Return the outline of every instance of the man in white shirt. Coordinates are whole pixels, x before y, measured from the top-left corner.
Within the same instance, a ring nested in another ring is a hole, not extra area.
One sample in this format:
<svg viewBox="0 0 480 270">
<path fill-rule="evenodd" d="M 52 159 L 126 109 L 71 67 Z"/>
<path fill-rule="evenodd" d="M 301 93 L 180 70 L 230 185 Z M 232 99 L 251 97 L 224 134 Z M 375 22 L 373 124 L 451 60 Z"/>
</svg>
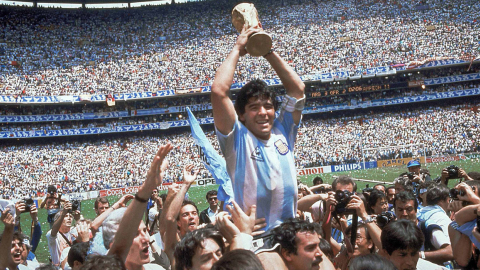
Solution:
<svg viewBox="0 0 480 270">
<path fill-rule="evenodd" d="M 217 215 L 219 210 L 218 208 L 218 204 L 217 191 L 215 190 L 211 190 L 207 192 L 206 197 L 208 204 L 209 202 L 209 207 L 201 212 L 200 215 L 200 224 L 208 224 L 215 220 L 215 216 Z"/>
<path fill-rule="evenodd" d="M 61 262 L 60 260 L 63 250 L 68 247 L 72 246 L 74 242 L 78 235 L 76 229 L 72 227 L 73 216 L 71 212 L 72 208 L 72 204 L 70 202 L 66 202 L 63 210 L 59 211 L 54 218 L 54 223 L 51 230 L 47 232 L 46 236 L 48 241 L 48 245 L 52 261 L 55 266 L 59 266 Z"/>
</svg>

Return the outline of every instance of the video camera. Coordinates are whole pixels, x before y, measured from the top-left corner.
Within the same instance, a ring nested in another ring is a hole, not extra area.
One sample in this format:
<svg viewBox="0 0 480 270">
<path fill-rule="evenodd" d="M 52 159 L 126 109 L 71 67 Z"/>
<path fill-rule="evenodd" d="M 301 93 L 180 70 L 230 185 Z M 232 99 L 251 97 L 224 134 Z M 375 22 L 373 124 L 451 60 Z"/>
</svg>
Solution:
<svg viewBox="0 0 480 270">
<path fill-rule="evenodd" d="M 394 214 L 391 212 L 384 212 L 376 216 L 376 223 L 379 228 L 383 229 L 383 227 L 384 227 L 396 218 Z"/>
<path fill-rule="evenodd" d="M 407 176 L 409 180 L 413 180 L 416 175 L 414 172 L 410 172 L 405 175 Z"/>
</svg>

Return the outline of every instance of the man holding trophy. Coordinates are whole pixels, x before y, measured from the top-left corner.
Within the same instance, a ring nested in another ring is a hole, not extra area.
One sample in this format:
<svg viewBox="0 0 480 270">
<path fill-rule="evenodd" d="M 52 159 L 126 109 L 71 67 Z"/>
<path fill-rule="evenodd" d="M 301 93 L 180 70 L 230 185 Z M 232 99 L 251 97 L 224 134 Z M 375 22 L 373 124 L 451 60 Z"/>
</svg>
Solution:
<svg viewBox="0 0 480 270">
<path fill-rule="evenodd" d="M 275 250 L 270 231 L 287 219 L 295 217 L 297 206 L 297 185 L 293 149 L 305 101 L 304 84 L 292 68 L 271 48 L 272 44 L 270 36 L 264 32 L 253 4 L 242 3 L 236 6 L 232 13 L 232 22 L 240 33 L 234 46 L 226 59 L 218 69 L 212 87 L 211 99 L 217 137 L 226 160 L 227 170 L 232 182 L 234 199 L 243 210 L 248 212 L 254 204 L 257 208 L 257 218 L 265 218 L 267 224 L 265 233 L 254 241 L 254 246 L 258 248 L 256 252 L 267 269 L 286 269 L 285 265 L 275 265 L 283 262 L 276 252 L 262 252 Z M 246 84 L 237 95 L 235 106 L 230 99 L 229 93 L 237 63 L 247 53 L 253 56 L 262 56 L 270 63 L 285 87 L 286 93 L 277 118 L 275 113 L 279 105 L 274 91 L 261 80 L 254 80 Z"/>
</svg>

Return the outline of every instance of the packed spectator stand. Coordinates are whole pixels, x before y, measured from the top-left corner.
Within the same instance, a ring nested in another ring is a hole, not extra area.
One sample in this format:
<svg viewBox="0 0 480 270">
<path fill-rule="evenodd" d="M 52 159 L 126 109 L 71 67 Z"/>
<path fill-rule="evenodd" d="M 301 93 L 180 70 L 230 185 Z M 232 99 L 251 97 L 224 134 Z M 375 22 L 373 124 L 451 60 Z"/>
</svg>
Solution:
<svg viewBox="0 0 480 270">
<path fill-rule="evenodd" d="M 478 1 L 416 1 L 322 1 L 258 1 L 257 6 L 263 26 L 274 38 L 275 49 L 301 76 L 346 70 L 357 79 L 306 82 L 307 101 L 295 145 L 294 154 L 296 169 L 379 160 L 480 152 L 479 80 L 480 65 L 473 61 L 479 56 L 480 6 Z M 220 269 L 221 257 L 235 256 L 239 260 L 225 269 L 246 269 L 245 263 L 256 264 L 254 269 L 269 269 L 251 252 L 240 257 L 237 251 L 255 246 L 245 234 L 255 235 L 252 219 L 236 206 L 229 208 L 234 223 L 216 206 L 217 192 L 206 194 L 212 221 L 217 222 L 216 229 L 198 227 L 198 217 L 192 217 L 187 225 L 196 228 L 185 235 L 182 226 L 184 204 L 171 216 L 172 198 L 184 199 L 189 186 L 197 178 L 211 178 L 207 169 L 196 173 L 189 164 L 201 166 L 202 158 L 187 127 L 117 133 L 117 126 L 143 125 L 185 120 L 188 106 L 200 120 L 212 117 L 209 93 L 117 101 L 114 106 L 106 106 L 105 102 L 49 104 L 0 104 L 0 133 L 26 132 L 89 128 L 110 129 L 110 134 L 53 137 L 0 139 L 0 198 L 16 200 L 17 219 L 2 211 L 4 235 L 20 220 L 20 213 L 29 212 L 33 222 L 38 221 L 35 206 L 26 212 L 24 197 L 50 197 L 51 184 L 59 188 L 58 193 L 86 192 L 125 187 L 140 187 L 138 194 L 112 202 L 99 200 L 94 206 L 99 220 L 85 221 L 69 202 L 61 202 L 61 225 L 56 228 L 53 218 L 47 240 L 50 246 L 53 232 L 77 237 L 76 242 L 88 242 L 81 251 L 72 245 L 71 250 L 82 253 L 75 260 L 50 248 L 50 254 L 55 267 L 42 269 L 68 269 L 80 262 L 86 268 L 106 262 L 106 267 L 135 270 L 141 260 L 140 269 L 166 269 L 184 263 L 184 269 Z M 177 5 L 119 10 L 67 10 L 0 6 L 0 95 L 26 96 L 100 94 L 113 94 L 193 88 L 212 85 L 216 68 L 225 58 L 237 35 L 229 20 L 233 1 L 223 0 Z M 338 215 L 329 204 L 341 202 L 336 191 L 355 192 L 356 186 L 347 176 L 329 186 L 314 181 L 312 188 L 298 185 L 298 219 L 286 221 L 273 233 L 280 244 L 279 255 L 288 244 L 282 234 L 298 226 L 322 241 L 316 244 L 315 255 L 299 259 L 313 269 L 330 269 L 330 261 L 335 263 L 335 269 L 351 269 L 368 261 L 367 269 L 395 269 L 400 266 L 391 254 L 406 244 L 416 259 L 411 269 L 479 268 L 472 253 L 480 243 L 480 232 L 475 226 L 480 186 L 478 173 L 465 172 L 462 168 L 444 169 L 435 181 L 426 180 L 425 175 L 414 170 L 418 162 L 413 159 L 406 169 L 415 176 L 403 174 L 388 187 L 378 185 L 351 195 L 344 227 L 326 217 Z M 361 78 L 367 68 L 385 66 L 391 70 L 397 65 L 438 58 L 466 60 L 462 65 L 403 71 L 386 75 Z M 239 62 L 234 81 L 244 82 L 255 78 L 270 79 L 277 76 L 265 60 L 246 56 Z M 115 240 L 109 248 L 119 257 L 85 257 L 98 243 L 93 234 L 102 235 L 100 204 L 110 215 L 103 224 L 102 248 L 113 223 L 127 244 Z M 163 183 L 184 182 L 178 190 L 172 185 L 166 202 L 149 189 L 158 183 L 151 170 L 163 148 L 171 164 L 160 176 Z M 196 252 L 207 248 L 205 242 L 185 256 L 195 239 L 217 239 L 220 234 L 228 241 L 230 252 L 223 249 L 223 240 L 217 243 L 219 248 L 201 268 L 194 268 Z M 20 260 L 30 269 L 41 269 L 39 265 L 25 262 L 18 253 L 38 246 L 14 234 L 10 253 L 15 262 Z M 29 120 L 23 116 L 77 115 L 107 115 L 106 119 L 52 120 Z M 183 239 L 174 247 L 176 256 L 164 241 L 165 226 L 176 228 Z M 222 154 L 211 121 L 201 127 L 216 151 Z M 141 220 L 139 230 L 133 226 L 149 194 L 146 225 Z M 357 214 L 359 222 L 353 251 L 347 243 Z M 421 226 L 434 226 L 436 243 L 431 246 Z M 465 180 L 453 192 L 446 187 L 449 177 Z M 125 255 L 125 246 L 140 250 L 140 259 Z M 286 263 L 289 270 L 311 269 Z M 5 116 L 21 118 L 19 122 L 5 120 Z M 284 94 L 282 85 L 273 87 L 277 93 Z M 418 102 L 409 98 L 435 96 Z M 128 221 L 118 221 L 118 211 Z M 470 74 L 471 78 L 450 78 Z M 0 260 L 0 270 L 7 265 Z M 403 148 L 398 145 L 416 145 Z"/>
</svg>

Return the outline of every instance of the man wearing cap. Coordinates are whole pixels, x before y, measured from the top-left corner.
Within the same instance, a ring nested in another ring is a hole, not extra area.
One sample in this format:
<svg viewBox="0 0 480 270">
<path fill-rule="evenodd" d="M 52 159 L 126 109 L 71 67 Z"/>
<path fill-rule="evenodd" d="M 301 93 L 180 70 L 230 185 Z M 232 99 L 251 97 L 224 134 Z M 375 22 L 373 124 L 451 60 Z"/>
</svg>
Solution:
<svg viewBox="0 0 480 270">
<path fill-rule="evenodd" d="M 420 161 L 414 159 L 407 163 L 407 168 L 409 172 L 414 174 L 413 179 L 411 179 L 413 182 L 418 183 L 432 180 L 429 174 L 424 172 L 424 170 L 422 173 Z"/>
</svg>

